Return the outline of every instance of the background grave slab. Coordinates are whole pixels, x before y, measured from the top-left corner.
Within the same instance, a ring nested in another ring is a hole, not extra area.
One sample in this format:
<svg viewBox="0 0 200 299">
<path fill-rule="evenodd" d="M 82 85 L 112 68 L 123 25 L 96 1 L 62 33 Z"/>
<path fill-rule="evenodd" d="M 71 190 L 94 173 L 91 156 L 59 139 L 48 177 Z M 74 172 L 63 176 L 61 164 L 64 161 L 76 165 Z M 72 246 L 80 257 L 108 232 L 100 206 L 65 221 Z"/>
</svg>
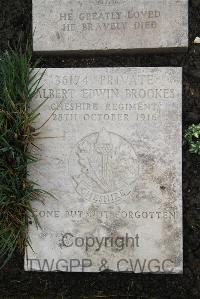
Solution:
<svg viewBox="0 0 200 299">
<path fill-rule="evenodd" d="M 110 0 L 87 0 L 81 1 L 75 0 L 71 1 L 61 0 L 33 0 L 33 47 L 35 52 L 80 51 L 78 52 L 96 50 L 110 51 L 125 50 L 133 50 L 137 51 L 141 50 L 154 49 L 160 50 L 167 49 L 186 49 L 188 46 L 188 0 L 142 0 Z"/>
<path fill-rule="evenodd" d="M 173 269 L 173 273 L 182 273 L 182 118 L 182 68 L 98 68 L 78 69 L 47 69 L 42 83 L 42 87 L 33 104 L 33 108 L 48 98 L 40 110 L 40 115 L 34 127 L 38 128 L 46 122 L 36 143 L 40 150 L 34 147 L 33 151 L 41 157 L 41 161 L 29 169 L 31 179 L 39 183 L 41 187 L 55 195 L 57 200 L 46 196 L 45 204 L 37 203 L 33 205 L 41 225 L 41 229 L 36 229 L 34 225 L 30 225 L 29 233 L 33 250 L 28 247 L 24 270 L 52 271 L 97 272 L 108 268 L 115 271 L 154 272 L 167 272 Z M 87 238 L 94 241 L 94 245 L 86 247 Z M 143 270 L 136 263 L 137 259 L 144 266 Z M 128 241 L 127 237 L 134 238 L 135 244 Z M 105 238 L 113 242 L 105 245 Z M 102 247 L 97 244 L 97 240 L 102 241 Z M 125 246 L 120 249 L 120 244 Z"/>
</svg>

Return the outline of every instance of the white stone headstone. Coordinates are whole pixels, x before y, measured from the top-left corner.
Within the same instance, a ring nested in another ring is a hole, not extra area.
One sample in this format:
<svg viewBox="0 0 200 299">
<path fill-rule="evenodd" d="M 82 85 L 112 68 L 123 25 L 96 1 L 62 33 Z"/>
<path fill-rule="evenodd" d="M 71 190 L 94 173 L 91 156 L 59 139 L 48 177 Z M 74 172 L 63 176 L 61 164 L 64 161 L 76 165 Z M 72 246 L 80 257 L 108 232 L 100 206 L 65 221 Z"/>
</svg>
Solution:
<svg viewBox="0 0 200 299">
<path fill-rule="evenodd" d="M 29 169 L 30 178 L 58 199 L 54 199 L 46 195 L 43 203 L 34 202 L 33 206 L 42 228 L 38 228 L 30 224 L 29 233 L 32 245 L 26 249 L 25 270 L 49 271 L 96 272 L 105 270 L 122 271 L 172 273 L 181 273 L 183 260 L 182 253 L 182 112 L 182 68 L 133 68 L 101 68 L 47 69 L 41 84 L 40 91 L 32 104 L 33 109 L 46 99 L 34 128 L 40 128 L 41 133 L 36 140 L 32 152 L 40 157 L 40 161 Z"/>
<path fill-rule="evenodd" d="M 137 51 L 150 49 L 153 50 L 167 50 L 172 49 L 177 50 L 186 49 L 188 46 L 188 0 L 99 0 L 74 0 L 70 1 L 66 0 L 33 0 L 33 47 L 35 52 L 71 52 L 76 51 L 80 52 L 93 50 L 100 51 L 107 51 L 132 50 Z"/>
</svg>

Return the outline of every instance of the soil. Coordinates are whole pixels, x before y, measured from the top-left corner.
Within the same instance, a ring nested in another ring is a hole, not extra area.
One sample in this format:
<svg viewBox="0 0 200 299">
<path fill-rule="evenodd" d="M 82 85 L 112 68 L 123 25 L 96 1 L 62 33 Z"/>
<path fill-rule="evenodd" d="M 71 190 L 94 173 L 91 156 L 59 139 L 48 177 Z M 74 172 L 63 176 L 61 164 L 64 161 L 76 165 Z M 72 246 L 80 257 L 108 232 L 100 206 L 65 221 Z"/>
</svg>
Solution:
<svg viewBox="0 0 200 299">
<path fill-rule="evenodd" d="M 159 275 L 141 274 L 103 273 L 94 274 L 90 273 L 27 273 L 23 271 L 23 255 L 16 252 L 12 260 L 0 273 L 0 298 L 93 298 L 132 298 L 141 299 L 146 298 L 150 299 L 179 298 L 200 298 L 200 218 L 199 214 L 200 206 L 200 156 L 195 155 L 188 153 L 188 147 L 183 138 L 183 184 L 184 232 L 184 275 Z M 82 57 L 62 57 L 58 56 L 42 57 L 41 66 L 46 67 L 97 67 L 120 66 L 183 66 L 183 132 L 189 124 L 200 122 L 200 45 L 194 45 L 193 42 L 196 36 L 200 35 L 200 0 L 192 0 L 189 6 L 189 37 L 190 41 L 189 52 L 182 54 L 166 54 L 142 55 L 120 54 L 104 56 L 103 55 Z M 0 0 L 0 50 L 5 51 L 9 45 L 14 45 L 18 40 L 20 36 L 25 38 L 31 34 L 31 0 Z"/>
</svg>

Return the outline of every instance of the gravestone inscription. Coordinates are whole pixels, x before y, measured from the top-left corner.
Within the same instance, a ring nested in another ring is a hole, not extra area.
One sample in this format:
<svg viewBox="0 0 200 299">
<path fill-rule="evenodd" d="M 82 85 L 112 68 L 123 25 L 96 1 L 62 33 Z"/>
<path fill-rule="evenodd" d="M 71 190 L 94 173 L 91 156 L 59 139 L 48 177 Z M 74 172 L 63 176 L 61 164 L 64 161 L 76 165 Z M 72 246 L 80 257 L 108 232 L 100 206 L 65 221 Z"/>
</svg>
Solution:
<svg viewBox="0 0 200 299">
<path fill-rule="evenodd" d="M 173 49 L 186 49 L 188 45 L 188 0 L 158 0 L 117 0 L 113 1 L 85 0 L 78 1 L 78 0 L 69 1 L 63 0 L 33 0 L 33 45 L 34 51 L 41 52 L 72 51 L 85 51 L 96 50 L 111 51 L 123 49 L 126 50 L 155 49 L 160 50 L 172 48 Z"/>
<path fill-rule="evenodd" d="M 32 204 L 40 223 L 40 229 L 30 224 L 29 231 L 32 246 L 27 248 L 25 263 L 25 270 L 54 271 L 98 272 L 103 270 L 163 273 L 182 273 L 182 200 L 181 196 L 182 156 L 181 152 L 182 144 L 181 131 L 182 115 L 182 68 L 165 68 L 125 68 L 47 69 L 42 81 L 42 86 L 32 105 L 33 109 L 46 100 L 40 108 L 40 113 L 35 127 L 41 130 L 32 151 L 41 157 L 40 161 L 29 168 L 30 178 L 38 183 L 42 188 L 54 195 L 56 199 L 46 195 L 43 203 L 37 202 Z"/>
</svg>

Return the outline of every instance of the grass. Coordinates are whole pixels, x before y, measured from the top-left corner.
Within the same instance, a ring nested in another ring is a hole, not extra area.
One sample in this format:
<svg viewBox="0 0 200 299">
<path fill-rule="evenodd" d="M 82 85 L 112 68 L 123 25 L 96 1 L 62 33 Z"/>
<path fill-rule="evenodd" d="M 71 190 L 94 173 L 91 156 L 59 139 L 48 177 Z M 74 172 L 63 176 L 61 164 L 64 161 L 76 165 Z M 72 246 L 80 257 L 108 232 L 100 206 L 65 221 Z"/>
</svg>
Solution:
<svg viewBox="0 0 200 299">
<path fill-rule="evenodd" d="M 28 44 L 24 50 L 19 47 L 15 50 L 11 49 L 4 53 L 0 54 L 0 269 L 4 266 L 12 256 L 15 250 L 19 250 L 23 253 L 29 241 L 28 234 L 28 223 L 30 219 L 39 225 L 38 221 L 31 207 L 31 202 L 35 200 L 39 200 L 45 192 L 39 188 L 36 184 L 28 179 L 27 170 L 27 166 L 31 163 L 37 162 L 37 158 L 32 155 L 29 151 L 29 146 L 34 143 L 34 138 L 39 134 L 32 126 L 33 121 L 37 118 L 38 112 L 37 110 L 30 112 L 29 108 L 31 102 L 38 91 L 43 74 L 39 75 L 34 73 L 34 68 L 38 65 L 37 61 L 31 68 L 31 59 L 32 51 Z"/>
</svg>

